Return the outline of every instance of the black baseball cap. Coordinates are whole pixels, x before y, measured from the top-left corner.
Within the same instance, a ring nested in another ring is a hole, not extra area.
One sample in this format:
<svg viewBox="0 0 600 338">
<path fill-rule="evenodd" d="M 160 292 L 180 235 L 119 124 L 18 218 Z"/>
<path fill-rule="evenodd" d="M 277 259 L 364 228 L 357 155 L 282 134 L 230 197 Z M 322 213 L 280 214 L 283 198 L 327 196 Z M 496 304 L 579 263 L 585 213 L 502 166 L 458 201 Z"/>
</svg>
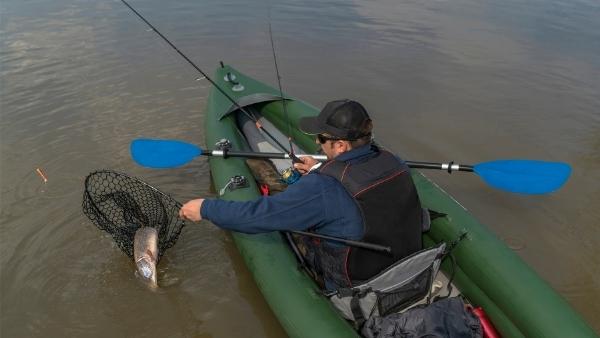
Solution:
<svg viewBox="0 0 600 338">
<path fill-rule="evenodd" d="M 345 99 L 343 100 L 337 100 L 327 103 L 318 116 L 301 118 L 299 122 L 299 127 L 305 134 L 327 134 L 340 139 L 345 140 L 353 141 L 370 134 L 370 130 L 367 126 L 371 120 L 365 108 L 359 103 L 355 101 Z"/>
</svg>

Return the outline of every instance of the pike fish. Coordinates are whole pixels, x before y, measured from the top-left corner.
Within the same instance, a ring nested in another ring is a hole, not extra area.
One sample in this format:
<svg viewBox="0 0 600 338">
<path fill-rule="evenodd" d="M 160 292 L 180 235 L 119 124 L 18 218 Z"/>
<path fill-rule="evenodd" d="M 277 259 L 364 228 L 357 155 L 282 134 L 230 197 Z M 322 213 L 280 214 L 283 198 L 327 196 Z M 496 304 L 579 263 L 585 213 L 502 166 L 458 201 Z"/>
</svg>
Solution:
<svg viewBox="0 0 600 338">
<path fill-rule="evenodd" d="M 141 227 L 136 232 L 134 238 L 134 258 L 138 272 L 143 281 L 151 288 L 158 288 L 157 279 L 157 272 L 156 267 L 158 259 L 158 234 L 156 229 L 151 227 Z"/>
</svg>

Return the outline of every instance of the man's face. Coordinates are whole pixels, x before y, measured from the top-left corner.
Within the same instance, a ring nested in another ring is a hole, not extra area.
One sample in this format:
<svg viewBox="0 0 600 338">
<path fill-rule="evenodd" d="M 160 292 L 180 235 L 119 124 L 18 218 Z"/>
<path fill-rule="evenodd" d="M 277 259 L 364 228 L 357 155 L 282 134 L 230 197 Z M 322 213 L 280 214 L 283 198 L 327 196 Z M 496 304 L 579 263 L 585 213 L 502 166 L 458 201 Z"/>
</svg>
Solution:
<svg viewBox="0 0 600 338">
<path fill-rule="evenodd" d="M 326 155 L 328 159 L 332 159 L 340 154 L 349 150 L 349 142 L 333 138 L 325 134 L 320 134 L 316 139 L 316 143 L 320 144 L 322 151 Z"/>
</svg>

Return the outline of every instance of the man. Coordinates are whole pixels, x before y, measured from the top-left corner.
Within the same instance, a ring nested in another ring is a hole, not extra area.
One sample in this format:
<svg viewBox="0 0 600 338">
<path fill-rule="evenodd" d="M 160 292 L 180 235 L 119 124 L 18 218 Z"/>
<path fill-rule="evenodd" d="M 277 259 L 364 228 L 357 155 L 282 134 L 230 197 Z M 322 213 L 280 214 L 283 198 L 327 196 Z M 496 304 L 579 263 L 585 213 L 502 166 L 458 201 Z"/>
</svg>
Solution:
<svg viewBox="0 0 600 338">
<path fill-rule="evenodd" d="M 299 181 L 289 186 L 284 192 L 252 201 L 242 202 L 207 199 L 198 199 L 187 202 L 180 210 L 180 217 L 195 221 L 208 219 L 221 228 L 247 233 L 294 230 L 306 230 L 325 235 L 377 244 L 392 247 L 392 254 L 386 254 L 365 249 L 349 247 L 332 241 L 305 239 L 306 250 L 305 261 L 323 282 L 326 290 L 334 290 L 352 285 L 370 278 L 398 260 L 421 249 L 421 235 L 423 212 L 407 165 L 390 153 L 372 143 L 372 122 L 364 107 L 357 102 L 349 100 L 336 100 L 328 103 L 317 117 L 301 118 L 299 127 L 306 133 L 317 135 L 316 141 L 329 160 L 322 164 L 309 157 L 294 166 L 304 175 Z"/>
</svg>

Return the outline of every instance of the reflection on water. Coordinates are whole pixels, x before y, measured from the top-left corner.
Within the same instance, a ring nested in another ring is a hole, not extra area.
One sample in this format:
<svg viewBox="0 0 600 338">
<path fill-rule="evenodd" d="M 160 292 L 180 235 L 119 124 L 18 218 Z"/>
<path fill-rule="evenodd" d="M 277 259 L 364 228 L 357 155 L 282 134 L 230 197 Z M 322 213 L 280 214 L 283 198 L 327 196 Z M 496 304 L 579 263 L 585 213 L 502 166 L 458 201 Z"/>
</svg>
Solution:
<svg viewBox="0 0 600 338">
<path fill-rule="evenodd" d="M 209 169 L 202 158 L 177 170 L 153 171 L 138 167 L 129 159 L 128 144 L 137 137 L 175 138 L 202 144 L 203 109 L 210 84 L 195 80 L 199 75 L 119 2 L 72 0 L 47 1 L 0 1 L 0 194 L 1 334 L 8 336 L 128 336 L 218 337 L 249 336 L 281 337 L 285 335 L 261 297 L 228 235 L 208 224 L 186 226 L 177 244 L 167 252 L 159 267 L 163 290 L 151 296 L 135 278 L 133 265 L 108 236 L 98 231 L 80 211 L 83 178 L 91 171 L 102 168 L 116 169 L 141 178 L 182 201 L 197 196 L 215 195 L 209 191 Z M 531 158 L 570 162 L 574 170 L 570 182 L 557 194 L 535 197 L 513 195 L 491 189 L 472 176 L 429 172 L 429 176 L 450 192 L 521 255 L 600 331 L 600 258 L 595 254 L 600 243 L 600 213 L 596 206 L 600 200 L 600 26 L 600 7 L 596 1 L 404 1 L 306 1 L 275 2 L 271 8 L 272 25 L 284 90 L 319 107 L 334 98 L 351 97 L 364 103 L 375 119 L 377 138 L 409 159 L 474 163 L 500 158 Z M 276 83 L 268 35 L 268 2 L 235 0 L 167 3 L 154 0 L 131 3 L 206 72 L 211 73 L 220 59 L 267 83 Z M 45 184 L 34 170 L 39 167 L 48 175 Z"/>
</svg>

